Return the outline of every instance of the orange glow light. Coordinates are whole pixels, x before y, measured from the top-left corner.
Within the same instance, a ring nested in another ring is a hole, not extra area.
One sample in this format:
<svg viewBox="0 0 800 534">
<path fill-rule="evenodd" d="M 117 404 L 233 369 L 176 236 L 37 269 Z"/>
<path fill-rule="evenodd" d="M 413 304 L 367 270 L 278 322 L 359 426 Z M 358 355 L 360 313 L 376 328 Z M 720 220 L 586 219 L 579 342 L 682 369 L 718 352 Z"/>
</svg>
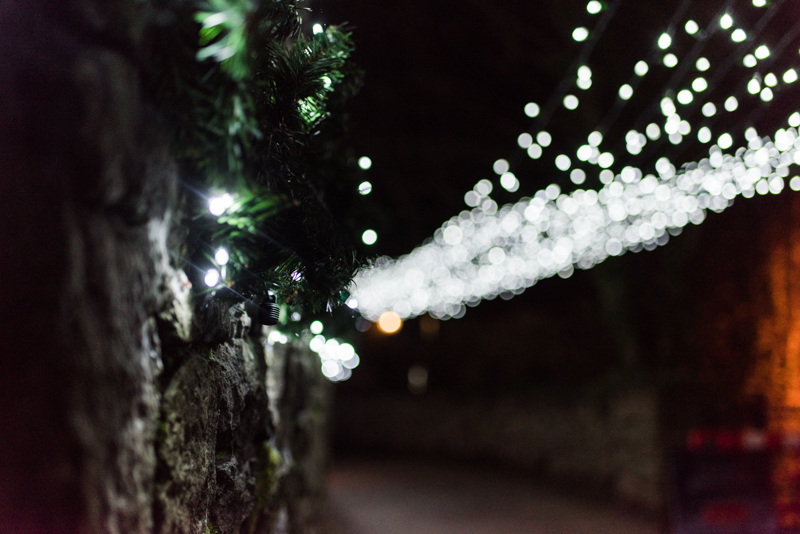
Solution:
<svg viewBox="0 0 800 534">
<path fill-rule="evenodd" d="M 378 318 L 378 326 L 381 331 L 387 334 L 396 334 L 402 327 L 403 322 L 399 315 L 392 311 L 386 311 Z"/>
</svg>

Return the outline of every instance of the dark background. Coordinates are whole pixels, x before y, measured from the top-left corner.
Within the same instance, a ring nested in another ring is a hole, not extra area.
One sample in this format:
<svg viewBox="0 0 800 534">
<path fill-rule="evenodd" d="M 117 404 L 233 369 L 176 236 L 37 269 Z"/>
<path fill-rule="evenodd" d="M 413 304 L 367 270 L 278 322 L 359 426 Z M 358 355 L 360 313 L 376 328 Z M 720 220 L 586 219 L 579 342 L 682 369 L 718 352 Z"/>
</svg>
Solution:
<svg viewBox="0 0 800 534">
<path fill-rule="evenodd" d="M 379 232 L 375 252 L 397 257 L 427 239 L 444 220 L 467 208 L 462 197 L 479 179 L 490 178 L 495 186 L 492 196 L 500 205 L 529 195 L 555 181 L 567 190 L 576 187 L 552 163 L 556 154 L 567 153 L 575 163 L 574 151 L 599 124 L 606 124 L 603 148 L 614 152 L 616 171 L 629 162 L 651 173 L 656 159 L 665 153 L 675 163 L 700 159 L 708 149 L 696 141 L 702 101 L 679 112 L 694 125 L 690 137 L 677 147 L 649 142 L 643 154 L 634 158 L 624 150 L 624 133 L 653 121 L 664 126 L 657 104 L 678 69 L 666 69 L 650 54 L 681 2 L 622 2 L 588 62 L 594 74 L 590 90 L 568 89 L 582 102 L 575 112 L 560 107 L 546 127 L 555 140 L 539 161 L 529 160 L 516 145 L 516 136 L 532 127 L 522 108 L 530 101 L 544 105 L 582 48 L 569 37 L 576 26 L 594 27 L 601 15 L 588 15 L 583 1 L 562 2 L 491 0 L 386 3 L 364 0 L 314 1 L 311 22 L 348 23 L 356 43 L 355 61 L 365 72 L 365 87 L 352 103 L 352 145 L 356 154 L 369 156 L 374 164 L 366 174 L 375 189 L 363 200 L 379 207 L 380 216 L 366 223 Z M 677 437 L 689 427 L 763 425 L 763 400 L 743 393 L 757 355 L 757 325 L 770 305 L 764 263 L 772 234 L 787 219 L 791 193 L 787 188 L 782 195 L 739 199 L 721 215 L 710 212 L 702 227 L 690 225 L 664 248 L 611 259 L 589 271 L 577 271 L 570 279 L 547 279 L 507 302 L 499 298 L 468 309 L 465 318 L 438 323 L 438 332 L 424 334 L 418 318 L 407 322 L 399 335 L 385 336 L 373 328 L 364 335 L 358 348 L 363 361 L 350 380 L 337 386 L 338 419 L 347 418 L 347 402 L 367 403 L 374 395 L 408 397 L 407 371 L 417 363 L 431 371 L 426 394 L 466 399 L 533 394 L 561 399 L 612 396 L 625 388 L 646 387 L 660 391 L 664 423 Z M 777 129 L 796 106 L 797 90 L 784 90 L 766 107 L 741 98 L 738 112 L 718 114 L 713 131 L 733 133 L 735 147 L 744 146 L 743 130 L 753 124 L 765 133 Z M 682 30 L 687 17 L 706 27 L 724 2 L 693 2 L 677 27 L 671 51 L 684 58 L 696 42 Z M 634 63 L 650 58 L 651 70 L 616 120 L 608 121 L 620 85 L 631 81 Z M 726 95 L 741 91 L 750 73 L 736 61 L 706 94 L 720 106 Z M 797 8 L 785 3 L 755 41 L 775 45 L 797 19 Z M 710 35 L 701 54 L 711 59 L 712 72 L 736 50 L 727 33 Z M 522 183 L 514 195 L 503 191 L 490 167 L 500 157 L 519 162 L 512 169 Z M 763 12 L 747 2 L 735 2 L 729 10 L 738 26 L 749 32 Z M 796 60 L 797 36 L 772 69 L 779 74 Z M 586 165 L 588 177 L 583 187 L 597 189 L 599 168 Z M 358 435 L 338 436 L 337 443 L 357 447 Z M 696 71 L 692 67 L 677 88 L 687 87 Z"/>
</svg>

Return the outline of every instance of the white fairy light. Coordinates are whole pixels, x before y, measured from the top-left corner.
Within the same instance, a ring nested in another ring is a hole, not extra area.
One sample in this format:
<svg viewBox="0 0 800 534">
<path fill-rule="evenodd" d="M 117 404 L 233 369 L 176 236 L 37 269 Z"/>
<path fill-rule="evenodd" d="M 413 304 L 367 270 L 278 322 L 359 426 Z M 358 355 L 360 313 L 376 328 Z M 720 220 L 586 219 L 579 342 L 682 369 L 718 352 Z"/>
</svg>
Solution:
<svg viewBox="0 0 800 534">
<path fill-rule="evenodd" d="M 724 107 L 726 111 L 731 112 L 735 111 L 738 107 L 738 101 L 735 96 L 731 96 L 726 99 L 724 103 Z"/>
<path fill-rule="evenodd" d="M 601 2 L 597 0 L 592 0 L 587 3 L 586 9 L 588 13 L 592 14 L 596 14 L 600 12 L 603 7 Z"/>
<path fill-rule="evenodd" d="M 579 185 L 585 182 L 586 177 L 586 173 L 582 169 L 576 168 L 570 172 L 570 179 L 574 184 Z"/>
<path fill-rule="evenodd" d="M 696 92 L 700 92 L 705 91 L 708 87 L 708 83 L 703 77 L 699 77 L 692 81 L 692 89 Z"/>
<path fill-rule="evenodd" d="M 358 190 L 359 194 L 363 196 L 370 194 L 372 190 L 372 185 L 369 181 L 365 181 L 360 184 L 359 183 Z"/>
<path fill-rule="evenodd" d="M 324 32 L 323 26 L 317 23 L 312 26 L 312 33 L 316 35 Z"/>
<path fill-rule="evenodd" d="M 752 4 L 756 7 L 764 7 L 767 3 L 767 1 L 765 0 L 752 0 Z"/>
<path fill-rule="evenodd" d="M 687 21 L 684 27 L 685 31 L 689 34 L 692 35 L 696 34 L 699 30 L 700 29 L 698 24 L 693 20 L 688 20 L 690 21 Z"/>
<path fill-rule="evenodd" d="M 685 89 L 678 92 L 677 98 L 678 102 L 684 105 L 690 104 L 693 100 L 693 95 L 691 91 Z"/>
<path fill-rule="evenodd" d="M 403 320 L 426 312 L 441 319 L 462 316 L 467 307 L 502 293 L 517 294 L 538 281 L 561 273 L 564 277 L 574 268 L 587 269 L 611 256 L 633 250 L 665 244 L 669 238 L 668 231 L 675 231 L 689 223 L 700 224 L 708 211 L 721 212 L 739 195 L 778 194 L 786 185 L 780 170 L 782 158 L 792 161 L 800 155 L 795 147 L 797 130 L 790 128 L 775 133 L 775 143 L 748 130 L 748 140 L 759 140 L 759 149 L 739 149 L 735 154 L 722 152 L 733 144 L 730 134 L 723 133 L 709 151 L 709 157 L 689 166 L 679 173 L 675 164 L 663 156 L 656 164 L 656 174 L 645 174 L 639 169 L 627 167 L 615 178 L 613 172 L 605 170 L 604 185 L 599 191 L 579 189 L 566 195 L 554 184 L 528 198 L 498 208 L 490 214 L 479 207 L 452 218 L 436 232 L 432 241 L 395 260 L 381 258 L 375 267 L 358 274 L 352 294 L 358 299 L 360 313 L 374 321 L 385 311 L 393 309 Z M 461 238 L 456 242 L 444 232 L 450 228 L 458 228 Z M 769 155 L 777 147 L 785 150 L 780 159 Z M 800 177 L 787 185 L 800 189 Z M 704 127 L 697 132 L 701 136 L 711 131 Z M 630 141 L 637 134 L 629 132 Z"/>
<path fill-rule="evenodd" d="M 783 81 L 788 84 L 789 83 L 793 83 L 798 80 L 798 76 L 797 72 L 794 68 L 790 68 L 784 73 L 783 77 Z"/>
<path fill-rule="evenodd" d="M 627 100 L 631 98 L 633 94 L 633 89 L 629 84 L 625 84 L 620 87 L 618 92 L 620 99 Z"/>
<path fill-rule="evenodd" d="M 309 349 L 318 354 L 322 373 L 329 381 L 338 382 L 346 380 L 352 376 L 352 371 L 360 364 L 360 359 L 353 346 L 338 339 L 328 339 L 321 335 L 322 329 L 322 322 L 314 321 L 309 328 L 313 336 L 308 343 Z M 288 338 L 276 331 L 272 331 L 267 342 L 274 342 L 272 336 L 276 333 L 283 338 L 282 342 L 287 342 Z"/>
<path fill-rule="evenodd" d="M 523 133 L 518 136 L 517 142 L 520 147 L 524 149 L 530 147 L 533 142 L 532 136 L 528 133 Z"/>
<path fill-rule="evenodd" d="M 711 141 L 712 135 L 711 131 L 708 127 L 704 126 L 698 132 L 698 140 L 702 143 L 707 143 Z"/>
<path fill-rule="evenodd" d="M 662 33 L 659 37 L 657 42 L 658 48 L 665 49 L 669 48 L 672 42 L 672 37 L 667 33 Z"/>
<path fill-rule="evenodd" d="M 747 87 L 747 91 L 751 94 L 757 94 L 761 90 L 761 86 L 759 80 L 755 78 L 753 78 L 748 82 Z"/>
<path fill-rule="evenodd" d="M 501 175 L 509 171 L 510 165 L 508 161 L 504 159 L 499 159 L 494 162 L 493 166 L 493 170 L 497 175 Z"/>
<path fill-rule="evenodd" d="M 724 29 L 729 29 L 733 24 L 733 19 L 730 15 L 726 13 L 720 19 L 720 26 Z"/>
<path fill-rule="evenodd" d="M 649 70 L 648 64 L 644 61 L 639 60 L 634 67 L 634 72 L 636 75 L 641 77 L 646 75 Z"/>
<path fill-rule="evenodd" d="M 590 146 L 595 147 L 599 146 L 603 138 L 602 134 L 598 131 L 594 131 L 588 135 L 588 142 Z"/>
<path fill-rule="evenodd" d="M 547 147 L 551 144 L 552 140 L 552 136 L 546 131 L 540 131 L 536 137 L 537 143 L 543 147 Z"/>
<path fill-rule="evenodd" d="M 362 235 L 362 242 L 367 245 L 373 245 L 377 240 L 377 232 L 371 229 L 367 229 L 369 230 L 364 231 Z"/>
<path fill-rule="evenodd" d="M 589 35 L 589 31 L 584 27 L 579 27 L 572 31 L 572 38 L 577 42 L 581 42 L 585 40 Z"/>
<path fill-rule="evenodd" d="M 669 68 L 671 68 L 675 67 L 678 63 L 678 57 L 671 53 L 664 55 L 663 61 L 664 65 Z"/>
<path fill-rule="evenodd" d="M 702 106 L 701 111 L 703 115 L 707 117 L 711 117 L 715 115 L 716 113 L 716 108 L 715 104 L 711 102 L 707 102 Z"/>
<path fill-rule="evenodd" d="M 704 57 L 699 57 L 701 58 L 698 58 L 695 65 L 696 65 L 697 70 L 701 71 L 702 72 L 707 71 L 710 67 L 710 63 L 708 59 Z"/>
<path fill-rule="evenodd" d="M 731 39 L 735 42 L 742 42 L 746 40 L 747 39 L 747 35 L 745 31 L 739 28 L 739 29 L 734 30 L 731 35 Z"/>
<path fill-rule="evenodd" d="M 534 143 L 528 147 L 527 152 L 528 156 L 532 159 L 539 159 L 543 152 L 542 147 L 538 144 Z"/>
<path fill-rule="evenodd" d="M 215 260 L 217 264 L 221 266 L 225 266 L 229 261 L 230 257 L 228 251 L 224 248 L 219 248 L 215 254 Z"/>
<path fill-rule="evenodd" d="M 765 45 L 759 45 L 754 52 L 755 57 L 762 60 L 767 58 L 770 54 L 769 48 Z"/>
<path fill-rule="evenodd" d="M 370 169 L 372 165 L 372 161 L 369 157 L 363 156 L 358 159 L 358 164 L 361 169 L 366 170 Z"/>
<path fill-rule="evenodd" d="M 232 196 L 228 193 L 224 193 L 223 195 L 216 197 L 211 197 L 208 202 L 209 207 L 209 211 L 212 215 L 216 216 L 220 216 L 228 209 L 233 205 L 234 201 Z"/>
<path fill-rule="evenodd" d="M 206 273 L 204 280 L 205 284 L 209 287 L 214 287 L 219 283 L 220 279 L 220 272 L 216 269 L 209 269 Z"/>
<path fill-rule="evenodd" d="M 587 65 L 583 65 L 578 68 L 577 72 L 577 76 L 579 80 L 587 80 L 591 79 L 592 75 L 592 71 L 591 71 L 590 67 L 586 66 Z"/>
<path fill-rule="evenodd" d="M 577 108 L 579 104 L 578 98 L 573 95 L 569 94 L 564 97 L 563 102 L 564 107 L 569 110 L 573 110 Z"/>
<path fill-rule="evenodd" d="M 565 171 L 569 169 L 571 165 L 571 162 L 569 157 L 563 154 L 557 156 L 555 160 L 556 167 L 561 171 Z"/>
<path fill-rule="evenodd" d="M 760 93 L 760 97 L 762 101 L 767 102 L 771 101 L 774 97 L 773 92 L 769 87 L 765 87 Z"/>
<path fill-rule="evenodd" d="M 645 130 L 646 136 L 651 140 L 658 140 L 660 137 L 660 129 L 658 125 L 654 123 L 649 123 Z"/>
<path fill-rule="evenodd" d="M 510 172 L 507 172 L 500 176 L 500 183 L 503 188 L 510 192 L 514 192 L 518 190 L 520 185 L 518 180 L 514 174 Z"/>
<path fill-rule="evenodd" d="M 764 82 L 766 86 L 770 87 L 774 87 L 778 84 L 778 80 L 774 73 L 769 73 L 764 76 Z"/>
<path fill-rule="evenodd" d="M 529 117 L 534 118 L 538 116 L 540 112 L 540 107 L 537 103 L 530 102 L 525 105 L 524 109 L 524 113 Z"/>
<path fill-rule="evenodd" d="M 757 60 L 754 55 L 750 54 L 748 54 L 744 56 L 743 61 L 743 65 L 748 68 L 752 68 L 756 66 L 757 64 Z"/>
</svg>

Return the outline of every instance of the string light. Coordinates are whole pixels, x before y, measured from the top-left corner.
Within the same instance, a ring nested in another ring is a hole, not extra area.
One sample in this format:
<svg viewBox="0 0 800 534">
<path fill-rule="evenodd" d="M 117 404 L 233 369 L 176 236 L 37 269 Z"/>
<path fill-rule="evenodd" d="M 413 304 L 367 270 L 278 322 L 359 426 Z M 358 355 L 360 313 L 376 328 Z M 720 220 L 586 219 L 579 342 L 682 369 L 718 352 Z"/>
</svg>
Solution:
<svg viewBox="0 0 800 534">
<path fill-rule="evenodd" d="M 362 242 L 367 245 L 373 245 L 377 240 L 377 234 L 373 229 L 369 229 L 364 231 L 362 235 Z"/>
<path fill-rule="evenodd" d="M 217 264 L 221 266 L 225 266 L 229 261 L 230 256 L 226 249 L 220 247 L 215 254 L 215 260 Z"/>
<path fill-rule="evenodd" d="M 359 194 L 363 195 L 367 195 L 371 193 L 372 189 L 372 185 L 369 181 L 365 181 L 360 184 L 359 183 L 358 190 Z"/>
<path fill-rule="evenodd" d="M 233 197 L 229 193 L 224 193 L 223 195 L 216 197 L 211 197 L 208 202 L 209 208 L 210 213 L 215 216 L 219 216 L 223 214 L 228 209 L 233 205 L 234 201 Z"/>
<path fill-rule="evenodd" d="M 362 272 L 357 278 L 353 294 L 358 297 L 360 313 L 374 321 L 390 309 L 401 319 L 428 312 L 441 320 L 462 315 L 466 307 L 505 292 L 515 294 L 543 279 L 578 268 L 585 269 L 628 250 L 650 249 L 664 244 L 687 223 L 700 224 L 708 211 L 722 212 L 737 195 L 776 193 L 783 189 L 783 177 L 788 175 L 788 163 L 800 156 L 794 146 L 798 131 L 790 128 L 776 132 L 774 142 L 766 138 L 758 149 L 741 149 L 733 155 L 723 153 L 721 146 L 712 145 L 707 159 L 684 166 L 686 172 L 678 173 L 674 164 L 663 156 L 656 164 L 656 174 L 644 175 L 639 168 L 626 167 L 599 191 L 580 190 L 564 195 L 555 183 L 533 196 L 502 207 L 490 214 L 478 207 L 454 217 L 435 233 L 433 241 L 396 260 L 381 258 L 373 269 Z M 447 228 L 457 228 L 460 239 L 444 239 Z M 724 145 L 733 140 L 730 134 L 723 134 L 718 141 Z"/>
<path fill-rule="evenodd" d="M 540 112 L 540 106 L 537 104 L 532 102 L 525 105 L 524 109 L 524 113 L 529 117 L 534 118 L 538 116 Z"/>
<path fill-rule="evenodd" d="M 588 13 L 593 14 L 597 14 L 602 10 L 603 6 L 601 2 L 597 0 L 591 0 L 586 7 Z"/>
<path fill-rule="evenodd" d="M 220 272 L 216 269 L 209 269 L 206 273 L 204 280 L 205 284 L 209 287 L 213 287 L 219 284 L 220 278 Z"/>
<path fill-rule="evenodd" d="M 582 42 L 587 38 L 589 34 L 588 30 L 584 27 L 578 27 L 573 31 L 572 35 L 573 39 L 577 42 Z"/>
<path fill-rule="evenodd" d="M 361 156 L 358 161 L 358 164 L 361 169 L 366 170 L 370 169 L 372 165 L 372 162 L 370 158 L 365 156 Z"/>
<path fill-rule="evenodd" d="M 309 349 L 318 354 L 323 375 L 328 379 L 334 382 L 344 381 L 352 377 L 352 372 L 360 363 L 360 359 L 352 345 L 336 339 L 327 339 L 321 335 L 315 335 L 309 342 Z M 287 342 L 286 336 L 274 331 L 277 335 L 272 340 L 272 332 L 268 338 L 268 342 Z"/>
</svg>

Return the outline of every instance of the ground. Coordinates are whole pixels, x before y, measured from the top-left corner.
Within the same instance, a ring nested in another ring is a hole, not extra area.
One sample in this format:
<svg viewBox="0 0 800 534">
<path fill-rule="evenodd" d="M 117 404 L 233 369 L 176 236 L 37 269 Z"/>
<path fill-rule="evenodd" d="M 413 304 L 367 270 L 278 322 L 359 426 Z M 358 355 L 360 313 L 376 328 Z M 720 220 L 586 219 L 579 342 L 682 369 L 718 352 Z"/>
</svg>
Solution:
<svg viewBox="0 0 800 534">
<path fill-rule="evenodd" d="M 364 460 L 336 463 L 329 477 L 329 489 L 331 512 L 330 534 L 654 534 L 660 532 L 657 522 L 639 517 L 595 500 L 574 497 L 531 481 L 530 477 L 501 470 L 470 465 L 411 460 Z"/>
</svg>

